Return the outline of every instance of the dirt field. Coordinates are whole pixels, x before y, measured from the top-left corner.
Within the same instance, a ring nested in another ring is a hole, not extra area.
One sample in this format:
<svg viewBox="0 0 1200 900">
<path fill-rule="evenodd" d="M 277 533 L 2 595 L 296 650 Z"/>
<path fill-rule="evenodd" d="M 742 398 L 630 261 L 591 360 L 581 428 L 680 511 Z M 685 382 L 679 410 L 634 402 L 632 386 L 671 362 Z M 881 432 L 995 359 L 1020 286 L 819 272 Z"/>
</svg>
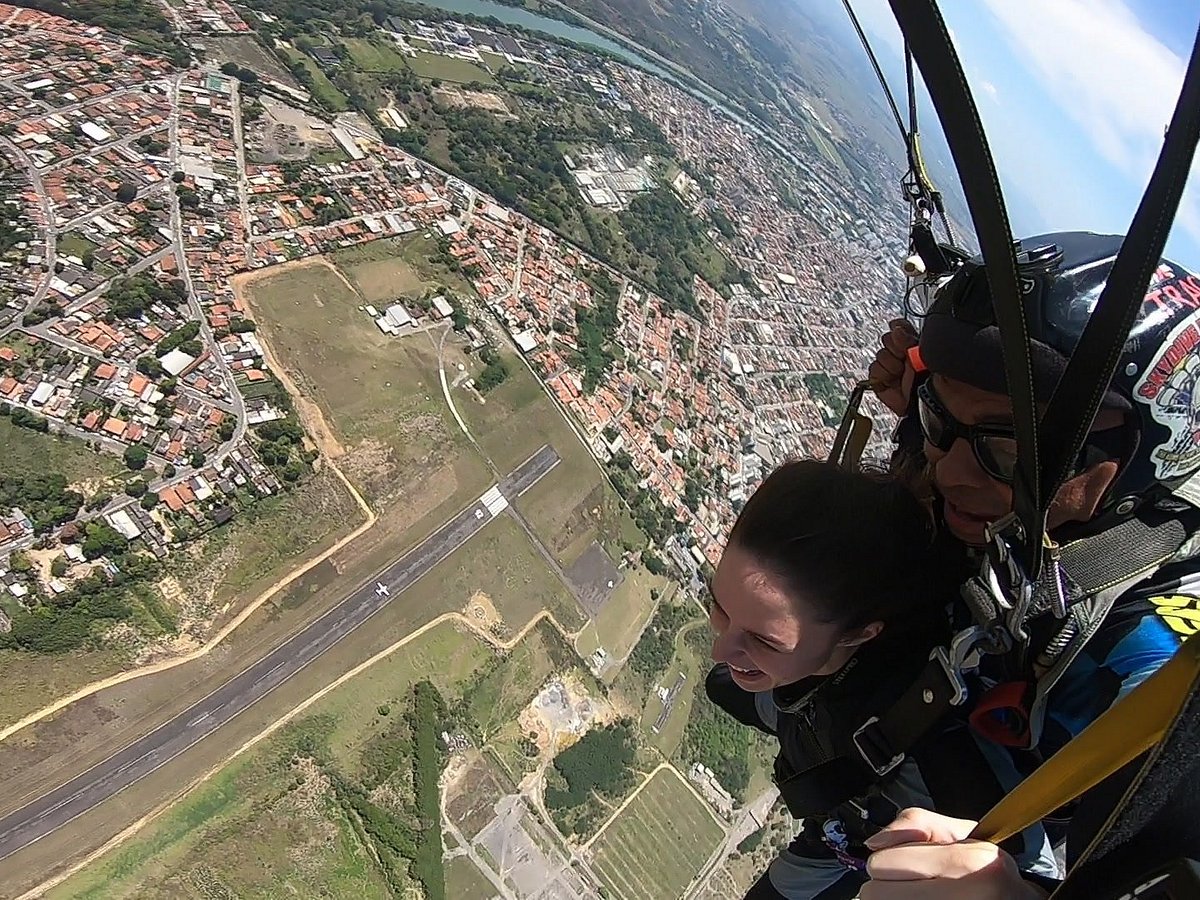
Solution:
<svg viewBox="0 0 1200 900">
<path fill-rule="evenodd" d="M 296 721 L 188 797 L 131 842 L 52 892 L 49 897 L 174 897 L 182 894 L 206 896 L 389 896 L 376 864 L 332 799 L 328 779 L 307 759 L 317 752 L 328 752 L 337 771 L 358 778 L 356 751 L 391 722 L 378 710 L 390 702 L 399 713 L 400 700 L 420 677 L 431 677 L 446 692 L 456 692 L 463 680 L 488 658 L 490 652 L 472 637 L 447 624 L 431 630 L 405 648 L 330 693 Z"/>
<path fill-rule="evenodd" d="M 256 72 L 294 88 L 299 87 L 293 76 L 251 35 L 221 36 L 209 36 L 205 37 L 205 44 L 211 48 L 210 57 L 218 63 L 226 60 L 230 60 Z"/>
<path fill-rule="evenodd" d="M 694 876 L 716 847 L 723 833 L 704 806 L 680 781 L 680 776 L 667 768 L 659 772 L 593 844 L 594 866 L 616 896 L 625 900 L 641 900 L 648 897 L 667 899 L 681 896 Z"/>
<path fill-rule="evenodd" d="M 367 314 L 357 308 L 366 302 L 338 272 L 324 261 L 315 261 L 246 283 L 244 289 L 267 340 L 301 392 L 316 400 L 347 454 L 340 465 L 373 505 L 381 509 L 400 501 L 411 507 L 410 495 L 431 471 L 463 452 L 473 452 L 452 419 L 441 395 L 435 351 L 424 335 L 396 338 L 381 334 Z"/>
<path fill-rule="evenodd" d="M 471 752 L 453 774 L 447 776 L 446 803 L 447 816 L 468 840 L 473 840 L 487 823 L 494 817 L 494 803 L 510 791 L 502 783 L 499 775 L 487 756 L 478 752 Z"/>
<path fill-rule="evenodd" d="M 378 305 L 404 297 L 418 296 L 431 286 L 404 260 L 398 259 L 369 261 L 346 267 L 347 275 L 367 302 Z"/>
</svg>

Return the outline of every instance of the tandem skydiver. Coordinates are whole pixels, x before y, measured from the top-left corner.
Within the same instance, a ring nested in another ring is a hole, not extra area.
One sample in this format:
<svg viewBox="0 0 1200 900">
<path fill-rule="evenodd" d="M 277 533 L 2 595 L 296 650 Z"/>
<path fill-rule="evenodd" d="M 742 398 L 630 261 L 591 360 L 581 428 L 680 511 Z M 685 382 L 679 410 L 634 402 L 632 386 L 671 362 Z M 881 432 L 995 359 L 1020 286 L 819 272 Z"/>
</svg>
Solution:
<svg viewBox="0 0 1200 900">
<path fill-rule="evenodd" d="M 798 698 L 786 687 L 731 686 L 724 664 L 709 674 L 710 696 L 744 721 L 746 708 L 787 710 L 781 726 L 805 733 L 802 739 L 781 736 L 775 775 L 787 806 L 806 824 L 800 838 L 779 856 L 747 896 L 754 898 L 852 898 L 863 881 L 862 862 L 873 847 L 891 847 L 868 865 L 875 880 L 862 887 L 864 897 L 961 897 L 1040 896 L 1059 882 L 1051 849 L 1063 844 L 1073 882 L 1091 878 L 1097 889 L 1109 889 L 1140 868 L 1179 857 L 1200 857 L 1200 760 L 1180 759 L 1178 784 L 1169 795 L 1140 803 L 1133 832 L 1091 872 L 1070 870 L 1115 809 L 1138 766 L 1136 762 L 996 850 L 990 845 L 906 846 L 923 838 L 945 844 L 965 836 L 962 823 L 914 810 L 882 834 L 899 812 L 894 785 L 900 778 L 921 805 L 958 820 L 977 820 L 1017 783 L 1172 657 L 1182 640 L 1200 628 L 1200 442 L 1196 377 L 1200 370 L 1200 280 L 1177 264 L 1161 262 L 1075 466 L 1049 508 L 1048 533 L 1065 549 L 1060 586 L 1069 608 L 1065 618 L 1036 601 L 1025 644 L 962 667 L 968 697 L 935 725 L 920 721 L 920 682 L 889 711 L 843 709 L 857 720 L 810 719 L 825 687 Z M 1010 512 L 1016 448 L 1000 341 L 986 274 L 977 258 L 963 266 L 934 296 L 919 336 L 902 326 L 891 328 L 870 372 L 882 399 L 902 417 L 894 461 L 897 472 L 924 471 L 935 489 L 935 513 L 943 532 L 970 549 L 984 544 L 986 526 Z M 1031 337 L 1035 397 L 1047 403 L 1092 311 L 1123 239 L 1086 233 L 1059 233 L 1028 239 L 1017 250 Z M 845 548 L 839 562 L 846 567 L 874 567 L 872 547 L 857 541 Z M 949 625 L 957 631 L 971 624 L 969 609 L 955 597 Z M 822 669 L 824 682 L 835 687 L 844 670 Z M 718 636 L 713 658 L 741 665 L 728 657 Z"/>
</svg>

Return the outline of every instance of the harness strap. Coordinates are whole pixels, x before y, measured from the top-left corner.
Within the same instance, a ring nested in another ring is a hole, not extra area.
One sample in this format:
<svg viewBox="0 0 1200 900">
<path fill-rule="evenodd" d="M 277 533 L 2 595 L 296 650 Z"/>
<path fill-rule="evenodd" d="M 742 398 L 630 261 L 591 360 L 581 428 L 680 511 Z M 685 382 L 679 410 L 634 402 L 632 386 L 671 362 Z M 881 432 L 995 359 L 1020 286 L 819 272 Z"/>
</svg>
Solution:
<svg viewBox="0 0 1200 900">
<path fill-rule="evenodd" d="M 1014 508 L 1023 533 L 1020 538 L 1024 568 L 1033 576 L 1040 572 L 1045 513 L 1040 491 L 1038 426 L 1030 353 L 1030 331 L 1021 292 L 1013 238 L 999 180 L 981 121 L 956 51 L 935 0 L 890 0 L 891 8 L 919 66 L 955 162 L 981 248 L 1000 335 L 1017 442 L 1017 458 L 1013 484 Z"/>
<path fill-rule="evenodd" d="M 1096 305 L 1058 383 L 1042 421 L 1040 452 L 1044 465 L 1041 471 L 1041 497 L 1048 501 L 1067 478 L 1112 379 L 1131 328 L 1143 304 L 1146 290 L 1157 268 L 1189 174 L 1200 133 L 1200 37 L 1198 33 L 1174 112 L 1156 166 Z"/>
<path fill-rule="evenodd" d="M 1020 831 L 1081 795 L 1161 741 L 1167 735 L 1192 694 L 1200 688 L 1200 632 L 1188 638 L 1169 662 L 1096 720 L 1008 794 L 980 820 L 970 837 L 975 839 L 998 842 Z"/>
<path fill-rule="evenodd" d="M 864 796 L 870 787 L 901 764 L 910 750 L 933 729 L 951 708 L 962 703 L 966 696 L 966 688 L 958 668 L 944 648 L 937 648 L 920 675 L 888 710 L 878 716 L 873 716 L 856 729 L 850 740 L 851 752 L 828 759 L 799 772 L 793 771 L 781 757 L 776 760 L 775 776 L 780 792 L 793 816 L 800 818 L 825 814 L 843 803 Z"/>
</svg>

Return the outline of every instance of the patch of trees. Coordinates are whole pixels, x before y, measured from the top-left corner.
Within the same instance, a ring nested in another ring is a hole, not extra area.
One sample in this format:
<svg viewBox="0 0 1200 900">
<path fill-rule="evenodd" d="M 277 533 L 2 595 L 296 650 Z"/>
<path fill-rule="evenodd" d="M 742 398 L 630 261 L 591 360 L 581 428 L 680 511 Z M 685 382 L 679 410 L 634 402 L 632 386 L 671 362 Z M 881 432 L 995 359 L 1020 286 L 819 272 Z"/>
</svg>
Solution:
<svg viewBox="0 0 1200 900">
<path fill-rule="evenodd" d="M 837 384 L 827 373 L 812 373 L 803 376 L 805 386 L 812 398 L 817 401 L 822 418 L 826 426 L 833 427 L 839 424 L 847 404 L 847 398 L 846 391 Z"/>
<path fill-rule="evenodd" d="M 750 779 L 750 756 L 756 732 L 743 726 L 707 700 L 702 683 L 693 687 L 697 694 L 685 732 L 683 746 L 683 757 L 690 762 L 701 762 L 712 770 L 722 785 L 736 797 L 742 798 Z"/>
<path fill-rule="evenodd" d="M 662 576 L 667 574 L 669 570 L 665 562 L 658 556 L 650 550 L 643 550 L 641 554 L 641 561 L 644 567 L 652 574 L 658 576 Z"/>
<path fill-rule="evenodd" d="M 174 349 L 179 349 L 191 356 L 199 356 L 202 351 L 202 347 L 196 339 L 200 329 L 200 324 L 195 321 L 189 321 L 170 333 L 159 342 L 155 349 L 156 356 L 161 358 Z"/>
<path fill-rule="evenodd" d="M 148 154 L 154 156 L 160 156 L 167 152 L 169 148 L 168 144 L 150 135 L 142 135 L 135 143 L 144 151 Z"/>
<path fill-rule="evenodd" d="M 652 280 L 659 294 L 673 307 L 695 315 L 699 313 L 693 294 L 693 277 L 700 276 L 718 288 L 725 284 L 727 276 L 723 260 L 705 236 L 702 223 L 685 208 L 669 188 L 661 187 L 636 196 L 625 210 L 618 213 L 618 219 L 630 243 L 653 262 Z"/>
<path fill-rule="evenodd" d="M 415 685 L 410 716 L 410 726 L 413 742 L 413 770 L 414 812 L 420 829 L 412 862 L 412 873 L 423 886 L 427 900 L 445 900 L 445 886 L 442 859 L 443 848 L 441 839 L 439 778 L 444 765 L 444 753 L 438 738 L 439 725 L 446 719 L 447 711 L 444 701 L 434 685 L 426 680 Z"/>
<path fill-rule="evenodd" d="M 161 567 L 152 557 L 133 552 L 124 537 L 103 522 L 91 522 L 86 525 L 83 552 L 91 560 L 105 554 L 116 567 L 116 574 L 110 576 L 108 570 L 99 570 L 75 583 L 71 589 L 53 597 L 29 611 L 21 610 L 12 615 L 12 630 L 7 634 L 0 634 L 0 647 L 22 649 L 40 653 L 67 653 L 91 644 L 94 638 L 108 626 L 129 618 L 132 613 L 131 598 L 134 592 L 141 592 L 148 601 L 147 608 L 158 623 L 168 629 L 175 627 L 170 613 L 149 599 L 153 596 L 144 590 L 146 583 L 158 577 Z"/>
<path fill-rule="evenodd" d="M 110 323 L 118 319 L 134 319 L 140 317 L 152 304 L 159 303 L 176 309 L 187 300 L 186 288 L 182 280 L 174 279 L 161 282 L 151 277 L 143 275 L 133 275 L 113 283 L 104 295 L 108 308 L 104 318 Z"/>
<path fill-rule="evenodd" d="M 6 412 L 0 412 L 0 415 L 6 415 L 15 426 L 38 432 L 45 433 L 49 432 L 49 423 L 46 418 L 21 407 L 16 407 L 6 404 L 8 408 Z"/>
<path fill-rule="evenodd" d="M 306 470 L 301 453 L 305 431 L 293 417 L 289 416 L 283 419 L 267 422 L 255 427 L 255 433 L 260 440 L 257 449 L 261 460 L 286 482 L 297 482 Z"/>
<path fill-rule="evenodd" d="M 612 348 L 612 342 L 617 326 L 617 302 L 606 297 L 597 299 L 592 309 L 578 304 L 575 311 L 578 351 L 577 363 L 583 370 L 583 387 L 589 394 L 596 389 L 607 369 L 616 360 Z"/>
<path fill-rule="evenodd" d="M 253 83 L 258 81 L 258 75 L 254 70 L 241 66 L 235 62 L 231 61 L 227 61 L 221 65 L 220 70 L 226 75 L 237 78 L 240 81 L 246 83 Z"/>
<path fill-rule="evenodd" d="M 411 125 L 406 129 L 385 128 L 381 129 L 381 137 L 387 145 L 400 148 L 412 153 L 418 153 L 428 145 L 428 136 L 422 128 Z"/>
<path fill-rule="evenodd" d="M 485 347 L 481 352 L 480 356 L 486 367 L 476 379 L 476 384 L 481 393 L 488 393 L 506 380 L 510 373 L 508 365 L 502 357 L 491 347 Z"/>
<path fill-rule="evenodd" d="M 696 618 L 695 612 L 690 608 L 672 603 L 661 604 L 630 656 L 629 663 L 633 671 L 647 679 L 656 678 L 668 667 L 674 655 L 675 638 L 683 627 Z"/>
<path fill-rule="evenodd" d="M 380 756 L 378 748 L 372 753 L 373 771 L 367 786 L 377 785 L 393 775 L 404 762 L 411 763 L 413 795 L 411 806 L 400 814 L 371 802 L 364 789 L 327 766 L 323 767 L 329 777 L 338 801 L 369 840 L 394 894 L 403 895 L 411 883 L 405 872 L 420 882 L 428 900 L 445 900 L 438 782 L 444 763 L 444 751 L 437 736 L 447 712 L 443 699 L 431 682 L 423 681 L 414 686 L 403 725 L 399 728 L 385 755 Z M 310 752 L 321 753 L 321 748 L 313 746 Z"/>
<path fill-rule="evenodd" d="M 67 479 L 60 473 L 26 475 L 22 477 L 10 476 L 0 476 L 0 509 L 8 510 L 18 506 L 31 520 L 35 533 L 42 534 L 75 517 L 84 501 L 83 495 L 76 491 L 69 489 Z"/>
<path fill-rule="evenodd" d="M 663 544 L 676 531 L 676 521 L 672 512 L 664 506 L 660 498 L 640 486 L 641 476 L 633 469 L 632 460 L 627 452 L 619 451 L 612 460 L 607 469 L 618 492 L 624 498 L 639 529 L 653 541 Z"/>
<path fill-rule="evenodd" d="M 635 779 L 634 764 L 636 746 L 631 720 L 625 719 L 612 724 L 592 729 L 579 741 L 558 755 L 554 760 L 553 773 L 547 779 L 545 801 L 547 808 L 575 834 L 585 833 L 594 820 L 595 815 L 563 815 L 584 806 L 594 794 L 615 800 L 630 790 Z"/>
<path fill-rule="evenodd" d="M 727 240 L 734 240 L 738 234 L 736 227 L 732 221 L 719 206 L 712 206 L 708 211 L 708 215 L 716 228 Z"/>
<path fill-rule="evenodd" d="M 140 470 L 145 468 L 148 458 L 148 452 L 145 447 L 139 444 L 132 444 L 125 449 L 123 457 L 126 466 L 131 470 Z"/>
</svg>

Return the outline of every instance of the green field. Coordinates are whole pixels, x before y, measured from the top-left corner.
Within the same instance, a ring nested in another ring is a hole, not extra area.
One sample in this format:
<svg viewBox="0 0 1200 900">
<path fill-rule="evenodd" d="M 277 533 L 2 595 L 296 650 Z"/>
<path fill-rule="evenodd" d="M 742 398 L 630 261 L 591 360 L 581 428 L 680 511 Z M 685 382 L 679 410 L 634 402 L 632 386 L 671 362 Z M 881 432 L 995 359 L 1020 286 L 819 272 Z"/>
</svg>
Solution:
<svg viewBox="0 0 1200 900">
<path fill-rule="evenodd" d="M 0 458 L 3 462 L 3 475 L 16 476 L 49 473 L 61 473 L 86 496 L 112 487 L 127 470 L 119 457 L 109 453 L 92 450 L 80 440 L 37 432 L 13 425 L 7 417 L 0 417 Z"/>
<path fill-rule="evenodd" d="M 697 623 L 685 627 L 675 639 L 675 654 L 669 667 L 659 680 L 660 684 L 670 689 L 676 684 L 679 675 L 683 674 L 685 681 L 675 700 L 668 718 L 657 735 L 651 729 L 656 724 L 662 709 L 662 702 L 654 691 L 648 691 L 642 714 L 641 723 L 646 739 L 669 760 L 676 751 L 682 740 L 694 699 L 696 685 L 701 684 L 711 663 L 707 658 L 701 659 L 686 639 L 688 633 L 703 626 Z"/>
<path fill-rule="evenodd" d="M 542 623 L 531 631 L 527 637 L 473 686 L 468 698 L 468 712 L 485 740 L 505 723 L 515 720 L 520 710 L 527 706 L 556 668 L 562 668 L 555 664 L 567 651 L 558 634 L 552 627 Z"/>
<path fill-rule="evenodd" d="M 330 253 L 330 258 L 364 293 L 371 291 L 377 296 L 394 296 L 398 293 L 419 293 L 426 288 L 447 288 L 464 295 L 474 295 L 474 289 L 461 273 L 453 272 L 442 263 L 431 258 L 437 250 L 436 242 L 419 233 L 405 237 L 376 240 Z M 388 283 L 394 280 L 400 283 L 388 293 Z"/>
<path fill-rule="evenodd" d="M 312 91 L 315 98 L 327 108 L 335 112 L 341 112 L 348 108 L 347 97 L 335 87 L 312 57 L 305 53 L 291 48 L 284 48 L 284 52 L 294 61 L 299 61 L 312 77 Z"/>
<path fill-rule="evenodd" d="M 454 857 L 446 866 L 446 896 L 455 900 L 491 900 L 496 894 L 496 888 L 482 874 L 466 855 Z"/>
<path fill-rule="evenodd" d="M 670 583 L 664 578 L 654 576 L 644 569 L 638 567 L 626 570 L 624 580 L 604 605 L 597 616 L 585 627 L 576 644 L 580 656 L 586 658 L 602 646 L 613 659 L 623 659 L 629 654 L 654 611 L 655 603 L 650 596 L 651 590 L 658 590 L 661 595 L 667 595 Z"/>
<path fill-rule="evenodd" d="M 549 568 L 518 523 L 509 516 L 501 516 L 488 524 L 471 542 L 469 555 L 445 572 L 440 583 L 445 594 L 462 598 L 463 605 L 475 590 L 486 593 L 513 633 L 520 631 L 542 608 L 551 611 L 565 629 L 573 630 L 583 625 L 583 617 L 568 589 Z"/>
<path fill-rule="evenodd" d="M 813 123 L 808 116 L 800 116 L 801 120 L 810 138 L 827 160 L 845 175 L 850 175 L 844 161 L 839 153 L 822 130 Z"/>
<path fill-rule="evenodd" d="M 593 844 L 595 869 L 616 897 L 626 900 L 640 900 L 651 897 L 661 900 L 680 897 L 721 840 L 722 830 L 704 806 L 672 770 L 663 770 L 656 775 Z"/>
<path fill-rule="evenodd" d="M 502 55 L 485 51 L 481 51 L 480 56 L 490 70 L 496 71 L 505 66 L 516 67 L 509 63 L 506 57 Z"/>
<path fill-rule="evenodd" d="M 398 50 L 383 41 L 374 41 L 362 38 L 343 38 L 342 41 L 345 45 L 356 68 L 364 72 L 385 73 L 400 71 L 408 67 L 404 57 Z"/>
<path fill-rule="evenodd" d="M 597 539 L 616 560 L 625 544 L 641 549 L 646 541 L 604 478 L 600 468 L 528 369 L 515 355 L 505 355 L 510 373 L 506 381 L 487 395 L 485 405 L 465 399 L 457 401 L 461 413 L 486 453 L 502 469 L 519 464 L 546 442 L 554 446 L 562 461 L 517 502 L 554 556 L 565 567 L 572 563 Z"/>
<path fill-rule="evenodd" d="M 379 714 L 381 704 L 398 702 L 419 678 L 432 678 L 444 691 L 455 691 L 489 653 L 473 638 L 447 624 L 435 628 L 324 697 L 304 715 L 192 793 L 129 842 L 46 895 L 52 898 L 282 897 L 307 896 L 382 898 L 391 896 L 374 859 L 343 809 L 336 803 L 326 773 L 337 772 L 353 780 L 360 776 L 354 751 L 388 728 L 392 717 Z"/>
<path fill-rule="evenodd" d="M 212 595 L 215 603 L 223 604 L 239 597 L 248 598 L 257 594 L 306 555 L 314 554 L 317 548 L 329 545 L 362 523 L 364 516 L 342 483 L 326 470 L 318 472 L 291 491 L 259 500 L 232 521 L 229 527 L 212 532 L 205 540 L 200 556 L 190 556 L 174 570 L 185 583 L 197 579 Z"/>
<path fill-rule="evenodd" d="M 490 73 L 478 65 L 470 61 L 434 53 L 419 52 L 413 57 L 406 59 L 408 66 L 420 77 L 464 84 L 474 82 L 492 85 L 496 83 Z"/>
<path fill-rule="evenodd" d="M 472 449 L 453 420 L 441 394 L 435 349 L 423 335 L 400 340 L 383 334 L 359 307 L 365 302 L 334 270 L 324 265 L 306 265 L 249 285 L 247 291 L 269 344 L 291 370 L 294 366 L 301 391 L 317 401 L 348 455 L 339 463 L 372 503 L 391 503 L 412 495 L 421 480 L 429 476 L 431 467 Z M 478 485 L 481 494 L 487 482 Z"/>
<path fill-rule="evenodd" d="M 86 251 L 97 249 L 98 245 L 77 232 L 70 232 L 57 236 L 56 245 L 56 252 L 62 256 L 73 256 L 81 258 Z"/>
</svg>

